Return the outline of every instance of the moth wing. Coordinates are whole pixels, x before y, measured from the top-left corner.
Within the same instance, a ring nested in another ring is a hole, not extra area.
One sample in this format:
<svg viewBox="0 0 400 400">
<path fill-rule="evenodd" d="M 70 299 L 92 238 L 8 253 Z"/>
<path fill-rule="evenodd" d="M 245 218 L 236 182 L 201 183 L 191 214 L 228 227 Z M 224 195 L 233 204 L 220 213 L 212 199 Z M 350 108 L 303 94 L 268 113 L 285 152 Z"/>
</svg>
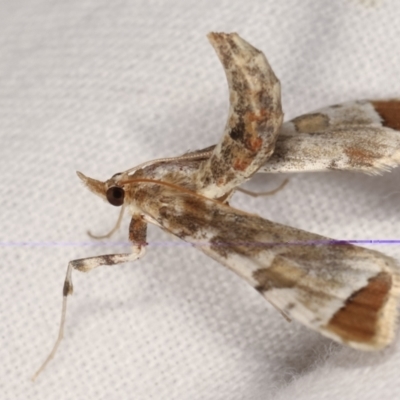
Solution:
<svg viewBox="0 0 400 400">
<path fill-rule="evenodd" d="M 318 235 L 269 221 L 258 216 L 239 211 L 221 203 L 188 193 L 177 194 L 175 190 L 169 195 L 165 189 L 161 203 L 148 196 L 144 208 L 163 228 L 197 247 L 211 257 L 240 275 L 283 313 L 330 338 L 362 350 L 373 350 L 381 348 L 390 343 L 393 337 L 396 320 L 396 309 L 400 286 L 399 271 L 394 260 L 378 252 L 325 238 Z"/>
<path fill-rule="evenodd" d="M 268 221 L 256 216 L 245 216 L 229 211 L 225 217 L 234 223 L 226 225 L 225 221 L 222 231 L 215 226 L 205 229 L 210 240 L 210 246 L 201 249 L 207 254 L 243 277 L 277 308 L 310 328 L 318 331 L 324 335 L 359 349 L 368 350 L 380 348 L 388 344 L 392 340 L 396 316 L 397 299 L 399 295 L 399 277 L 396 264 L 394 260 L 380 253 L 348 244 L 338 243 L 317 235 Z"/>
<path fill-rule="evenodd" d="M 219 198 L 225 195 L 249 178 L 263 165 L 273 152 L 275 144 L 283 119 L 281 104 L 280 84 L 263 53 L 255 48 L 235 34 L 211 33 L 208 37 L 223 65 L 229 86 L 230 96 L 230 106 L 228 119 L 222 139 L 213 149 L 211 156 L 200 164 L 199 169 L 194 178 L 199 192 L 210 198 Z"/>
<path fill-rule="evenodd" d="M 382 100 L 380 101 L 362 101 L 350 102 L 321 109 L 312 113 L 303 115 L 283 124 L 276 144 L 275 151 L 269 160 L 260 168 L 259 172 L 295 172 L 337 170 L 348 170 L 364 172 L 370 174 L 378 174 L 398 166 L 400 162 L 400 100 Z"/>
</svg>

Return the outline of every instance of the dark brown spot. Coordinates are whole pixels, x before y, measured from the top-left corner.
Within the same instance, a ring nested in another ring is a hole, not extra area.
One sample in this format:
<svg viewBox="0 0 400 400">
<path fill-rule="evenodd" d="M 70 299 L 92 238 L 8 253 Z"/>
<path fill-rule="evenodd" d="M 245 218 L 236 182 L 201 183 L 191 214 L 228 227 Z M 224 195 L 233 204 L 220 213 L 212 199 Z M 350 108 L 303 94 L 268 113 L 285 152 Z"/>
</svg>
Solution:
<svg viewBox="0 0 400 400">
<path fill-rule="evenodd" d="M 375 277 L 370 279 L 367 285 L 349 298 L 346 303 L 332 318 L 327 325 L 326 328 L 338 335 L 345 341 L 352 341 L 362 343 L 367 343 L 371 341 L 377 333 L 378 324 L 381 312 L 387 301 L 392 284 L 392 278 L 390 274 L 386 272 L 381 272 Z"/>
<path fill-rule="evenodd" d="M 64 282 L 63 291 L 63 296 L 65 297 L 72 294 L 73 292 L 73 288 L 72 284 L 68 281 L 66 281 Z"/>
<path fill-rule="evenodd" d="M 396 99 L 395 100 L 377 101 L 371 101 L 372 104 L 377 112 L 383 120 L 383 126 L 384 126 L 400 131 L 400 100 Z"/>
<path fill-rule="evenodd" d="M 296 307 L 295 303 L 290 302 L 290 303 L 287 304 L 285 308 L 285 311 L 289 311 Z"/>
<path fill-rule="evenodd" d="M 71 263 L 75 269 L 82 271 L 85 271 L 85 259 L 77 259 L 79 260 L 75 260 L 71 261 Z"/>
<path fill-rule="evenodd" d="M 167 219 L 169 214 L 168 209 L 168 207 L 164 206 L 163 206 L 159 208 L 159 214 L 163 219 Z"/>
<path fill-rule="evenodd" d="M 206 187 L 211 184 L 211 177 L 208 175 L 206 175 L 203 180 L 203 184 L 205 188 Z"/>
<path fill-rule="evenodd" d="M 102 261 L 98 264 L 101 265 L 114 265 L 115 263 L 115 259 L 114 255 L 110 254 L 111 255 L 104 255 L 99 257 L 101 260 Z"/>
<path fill-rule="evenodd" d="M 337 160 L 333 160 L 335 159 L 331 160 L 331 161 L 328 167 L 330 169 L 337 169 L 338 167 Z"/>
<path fill-rule="evenodd" d="M 243 141 L 246 131 L 246 127 L 244 121 L 241 119 L 240 119 L 235 126 L 231 128 L 230 133 L 230 137 L 234 140 L 239 141 L 237 140 Z"/>
</svg>

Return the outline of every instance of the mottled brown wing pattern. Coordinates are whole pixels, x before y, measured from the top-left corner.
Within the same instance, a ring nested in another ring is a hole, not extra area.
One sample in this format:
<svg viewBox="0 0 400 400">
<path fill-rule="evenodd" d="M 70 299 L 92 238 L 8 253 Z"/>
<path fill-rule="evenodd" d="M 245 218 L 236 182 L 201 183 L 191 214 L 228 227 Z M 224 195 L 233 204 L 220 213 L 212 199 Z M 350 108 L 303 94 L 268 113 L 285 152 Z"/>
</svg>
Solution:
<svg viewBox="0 0 400 400">
<path fill-rule="evenodd" d="M 337 170 L 347 170 L 363 172 L 370 174 L 378 174 L 398 166 L 400 162 L 400 100 L 391 100 L 359 101 L 345 103 L 324 108 L 311 113 L 305 114 L 283 124 L 272 157 L 260 168 L 259 172 L 295 172 Z"/>
<path fill-rule="evenodd" d="M 258 50 L 242 39 L 236 34 L 210 33 L 208 37 L 223 65 L 229 86 L 230 96 L 230 106 L 228 119 L 222 139 L 213 150 L 211 156 L 200 164 L 199 170 L 195 177 L 200 192 L 208 197 L 218 198 L 223 196 L 252 176 L 265 162 L 273 152 L 277 136 L 282 123 L 283 117 L 281 106 L 280 84 L 264 55 Z"/>
<path fill-rule="evenodd" d="M 140 204 L 141 209 L 167 231 L 192 244 L 211 257 L 240 275 L 274 305 L 292 318 L 329 337 L 359 349 L 371 350 L 383 347 L 391 341 L 396 321 L 396 307 L 400 284 L 396 261 L 378 252 L 336 241 L 321 236 L 266 220 L 256 215 L 246 213 L 223 204 L 197 195 L 149 184 L 136 186 L 130 196 L 141 199 Z M 162 195 L 155 198 L 154 191 Z"/>
</svg>

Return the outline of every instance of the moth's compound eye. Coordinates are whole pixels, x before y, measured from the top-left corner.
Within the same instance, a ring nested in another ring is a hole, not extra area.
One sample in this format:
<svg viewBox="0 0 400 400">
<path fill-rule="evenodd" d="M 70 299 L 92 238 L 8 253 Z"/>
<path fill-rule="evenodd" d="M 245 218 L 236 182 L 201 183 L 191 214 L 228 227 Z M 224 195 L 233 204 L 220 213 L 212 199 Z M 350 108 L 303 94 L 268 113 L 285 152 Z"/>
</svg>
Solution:
<svg viewBox="0 0 400 400">
<path fill-rule="evenodd" d="M 109 203 L 115 206 L 119 206 L 123 205 L 125 192 L 124 192 L 123 188 L 115 186 L 109 188 L 106 193 L 106 196 Z"/>
</svg>

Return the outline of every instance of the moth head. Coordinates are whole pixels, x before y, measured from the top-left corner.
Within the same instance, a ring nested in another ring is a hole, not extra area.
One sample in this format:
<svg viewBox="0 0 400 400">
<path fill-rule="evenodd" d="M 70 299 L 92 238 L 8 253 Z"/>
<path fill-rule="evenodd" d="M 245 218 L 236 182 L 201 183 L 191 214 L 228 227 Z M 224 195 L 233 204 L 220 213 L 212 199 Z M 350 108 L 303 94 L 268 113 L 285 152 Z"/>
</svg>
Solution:
<svg viewBox="0 0 400 400">
<path fill-rule="evenodd" d="M 83 182 L 88 189 L 93 193 L 99 196 L 111 204 L 115 206 L 119 206 L 123 205 L 125 196 L 125 192 L 123 186 L 118 184 L 120 174 L 116 174 L 110 179 L 105 182 L 99 181 L 95 179 L 86 176 L 80 172 L 77 171 L 77 175 Z"/>
</svg>

